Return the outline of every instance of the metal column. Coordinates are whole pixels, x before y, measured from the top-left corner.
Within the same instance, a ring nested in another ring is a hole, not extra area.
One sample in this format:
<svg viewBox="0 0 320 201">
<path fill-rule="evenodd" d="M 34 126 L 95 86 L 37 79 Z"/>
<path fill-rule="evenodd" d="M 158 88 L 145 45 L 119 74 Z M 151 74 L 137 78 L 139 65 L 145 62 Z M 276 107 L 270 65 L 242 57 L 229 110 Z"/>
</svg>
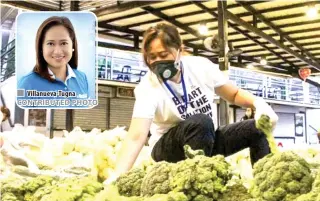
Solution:
<svg viewBox="0 0 320 201">
<path fill-rule="evenodd" d="M 226 48 L 228 47 L 228 28 L 227 15 L 226 17 L 227 11 L 227 1 L 218 1 L 218 25 L 219 45 L 220 49 L 219 56 L 219 67 L 221 71 L 225 71 L 229 70 L 227 52 Z M 226 101 L 221 98 L 220 97 L 219 112 L 219 125 L 225 125 L 229 124 L 229 112 L 228 114 L 229 109 L 229 105 Z"/>
</svg>

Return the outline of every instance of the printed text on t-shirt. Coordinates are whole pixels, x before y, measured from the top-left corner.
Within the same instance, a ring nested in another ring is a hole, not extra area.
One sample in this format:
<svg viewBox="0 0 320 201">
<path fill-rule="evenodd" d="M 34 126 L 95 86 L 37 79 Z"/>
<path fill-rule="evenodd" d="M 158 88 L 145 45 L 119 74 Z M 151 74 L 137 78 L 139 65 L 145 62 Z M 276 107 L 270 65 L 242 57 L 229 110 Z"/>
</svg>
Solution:
<svg viewBox="0 0 320 201">
<path fill-rule="evenodd" d="M 210 102 L 207 98 L 205 94 L 203 94 L 200 88 L 201 87 L 198 87 L 190 92 L 187 96 L 188 96 L 188 109 L 187 114 L 186 112 L 184 96 L 181 96 L 182 102 L 178 100 L 174 96 L 172 99 L 176 106 L 181 116 L 181 118 L 186 119 L 191 116 L 195 114 L 201 113 L 209 115 L 211 118 L 212 116 L 212 110 Z M 190 109 L 189 108 L 192 108 L 192 110 Z"/>
</svg>

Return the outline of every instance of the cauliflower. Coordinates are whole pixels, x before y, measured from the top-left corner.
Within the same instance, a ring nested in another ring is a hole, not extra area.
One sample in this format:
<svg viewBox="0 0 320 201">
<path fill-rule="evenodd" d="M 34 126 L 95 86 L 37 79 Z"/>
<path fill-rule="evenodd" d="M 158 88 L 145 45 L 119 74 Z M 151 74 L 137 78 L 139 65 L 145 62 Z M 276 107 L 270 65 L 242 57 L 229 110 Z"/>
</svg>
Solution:
<svg viewBox="0 0 320 201">
<path fill-rule="evenodd" d="M 171 190 L 169 184 L 169 174 L 173 165 L 172 163 L 168 163 L 168 162 L 163 161 L 161 162 L 155 163 L 147 172 L 147 173 L 142 182 L 141 189 L 141 194 L 144 196 L 151 196 L 155 194 L 165 194 L 169 192 Z"/>
<path fill-rule="evenodd" d="M 271 153 L 278 153 L 279 151 L 277 145 L 273 136 L 272 129 L 272 125 L 269 117 L 265 115 L 261 115 L 260 120 L 259 118 L 256 122 L 256 128 L 260 130 L 265 134 L 270 147 Z"/>
<path fill-rule="evenodd" d="M 130 171 L 120 176 L 115 182 L 118 188 L 120 195 L 127 196 L 139 196 L 140 194 L 142 181 L 145 175 L 145 171 L 141 169 L 137 168 L 135 168 Z"/>
<path fill-rule="evenodd" d="M 270 154 L 257 162 L 254 166 L 254 176 L 253 185 L 251 190 L 251 194 L 255 197 L 261 197 L 267 201 L 291 201 L 297 198 L 299 195 L 307 193 L 311 190 L 313 180 L 309 166 L 309 164 L 302 158 L 292 152 L 282 152 L 284 153 Z"/>
<path fill-rule="evenodd" d="M 173 191 L 179 192 L 183 192 L 187 195 L 189 199 L 193 199 L 193 201 L 207 201 L 217 200 L 220 194 L 226 190 L 225 186 L 227 182 L 231 177 L 229 169 L 229 164 L 225 161 L 223 156 L 220 155 L 212 157 L 208 157 L 199 155 L 192 159 L 188 159 L 178 162 L 175 166 L 174 164 L 170 173 L 170 186 Z"/>
</svg>

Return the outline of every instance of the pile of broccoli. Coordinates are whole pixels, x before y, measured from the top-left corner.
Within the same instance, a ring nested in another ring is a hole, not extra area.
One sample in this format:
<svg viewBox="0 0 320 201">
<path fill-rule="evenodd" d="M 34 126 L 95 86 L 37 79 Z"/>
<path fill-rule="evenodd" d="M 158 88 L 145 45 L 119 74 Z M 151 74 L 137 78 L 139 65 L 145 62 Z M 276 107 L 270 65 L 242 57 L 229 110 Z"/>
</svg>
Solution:
<svg viewBox="0 0 320 201">
<path fill-rule="evenodd" d="M 140 170 L 134 169 L 126 174 L 119 177 L 119 178 L 115 183 L 121 196 L 140 196 L 148 200 L 157 200 L 161 201 L 166 199 L 173 200 L 214 201 L 218 199 L 226 189 L 226 184 L 231 177 L 230 165 L 225 160 L 223 156 L 205 157 L 203 151 L 194 151 L 187 145 L 183 148 L 185 148 L 187 159 L 177 163 L 159 162 L 155 164 L 144 173 Z M 165 198 L 169 196 L 176 197 L 175 199 L 171 198 Z"/>
<path fill-rule="evenodd" d="M 262 198 L 266 201 L 293 201 L 302 194 L 308 193 L 311 189 L 313 181 L 309 165 L 304 159 L 292 152 L 282 152 L 284 153 L 270 154 L 257 162 L 254 166 L 254 175 L 253 186 L 251 190 L 252 195 L 257 198 Z"/>
<path fill-rule="evenodd" d="M 103 189 L 103 185 L 97 182 L 96 179 L 88 177 L 73 177 L 61 179 L 54 178 L 49 176 L 43 176 L 31 177 L 21 176 L 16 174 L 12 174 L 5 179 L 1 180 L 1 200 L 6 201 L 90 201 L 94 199 L 95 195 Z"/>
<path fill-rule="evenodd" d="M 128 197 L 120 195 L 117 186 L 113 185 L 109 185 L 108 187 L 96 195 L 95 199 L 92 201 L 189 201 L 188 197 L 183 193 L 181 192 L 172 192 L 172 191 L 166 194 L 154 194 L 154 195 L 150 197 L 134 196 Z"/>
<path fill-rule="evenodd" d="M 313 184 L 312 186 L 312 190 L 309 193 L 299 196 L 296 201 L 320 201 L 320 170 L 318 171 Z"/>
</svg>

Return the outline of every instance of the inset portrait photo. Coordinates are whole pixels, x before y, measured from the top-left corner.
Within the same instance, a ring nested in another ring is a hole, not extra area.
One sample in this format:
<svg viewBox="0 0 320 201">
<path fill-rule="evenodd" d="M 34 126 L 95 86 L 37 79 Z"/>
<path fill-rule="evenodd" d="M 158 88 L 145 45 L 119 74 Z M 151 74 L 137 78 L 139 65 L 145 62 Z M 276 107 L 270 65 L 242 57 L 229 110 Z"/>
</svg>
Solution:
<svg viewBox="0 0 320 201">
<path fill-rule="evenodd" d="M 84 109 L 92 108 L 98 104 L 97 96 L 96 71 L 96 26 L 97 22 L 96 17 L 93 13 L 89 12 L 26 12 L 17 16 L 16 24 L 16 66 L 17 88 L 17 105 L 22 108 L 73 109 L 73 108 Z"/>
</svg>

